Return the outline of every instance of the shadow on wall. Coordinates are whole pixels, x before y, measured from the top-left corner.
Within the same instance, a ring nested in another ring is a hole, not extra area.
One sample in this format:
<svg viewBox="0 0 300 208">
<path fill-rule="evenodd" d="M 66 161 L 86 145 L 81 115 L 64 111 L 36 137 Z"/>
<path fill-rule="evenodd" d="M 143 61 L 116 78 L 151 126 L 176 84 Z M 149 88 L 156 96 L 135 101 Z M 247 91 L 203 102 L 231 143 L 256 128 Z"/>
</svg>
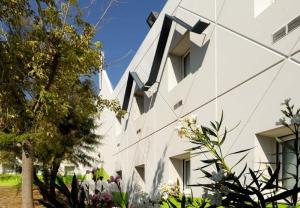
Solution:
<svg viewBox="0 0 300 208">
<path fill-rule="evenodd" d="M 155 170 L 155 175 L 153 179 L 152 185 L 150 193 L 150 196 L 154 197 L 155 195 L 156 197 L 158 193 L 159 195 L 159 191 L 158 189 L 161 183 L 162 183 L 163 175 L 165 168 L 165 159 L 167 148 L 169 146 L 166 146 L 157 165 L 156 172 Z"/>
<path fill-rule="evenodd" d="M 136 174 L 134 170 L 132 174 L 132 175 L 127 184 L 126 189 L 126 193 L 128 193 L 128 198 L 129 196 L 128 201 L 131 203 L 133 199 L 132 195 L 133 196 L 136 193 L 140 191 L 140 188 L 137 183 L 135 179 L 136 178 L 135 174 Z"/>
<path fill-rule="evenodd" d="M 164 159 L 166 154 L 167 148 L 167 146 L 166 146 L 162 154 L 160 159 L 157 164 L 157 166 L 155 172 L 155 176 L 154 176 L 151 189 L 149 193 L 150 196 L 153 197 L 157 196 L 158 193 L 159 195 L 159 189 L 158 191 L 159 186 L 162 182 L 163 176 L 163 174 L 165 170 L 165 166 Z M 134 196 L 136 196 L 143 191 L 145 191 L 142 186 L 139 182 L 138 178 L 140 173 L 139 172 L 134 170 L 132 173 L 131 177 L 128 182 L 126 187 L 126 191 L 128 194 L 130 203 L 134 200 Z M 148 174 L 146 173 L 145 173 L 146 175 Z"/>
<path fill-rule="evenodd" d="M 192 73 L 194 73 L 201 68 L 202 65 L 205 57 L 207 53 L 208 48 L 210 43 L 210 41 L 209 39 L 206 43 L 201 46 L 191 41 L 191 59 L 193 60 Z"/>
<path fill-rule="evenodd" d="M 144 104 L 145 105 L 144 112 L 147 113 L 154 105 L 157 95 L 157 91 L 155 92 L 150 96 L 149 97 L 145 95 Z"/>
<path fill-rule="evenodd" d="M 275 138 L 262 136 L 260 135 L 256 135 L 257 137 L 257 139 L 263 151 L 267 161 L 258 161 L 256 162 L 266 163 L 270 163 L 267 165 L 271 165 L 271 166 L 274 171 L 276 168 L 276 142 Z"/>
</svg>

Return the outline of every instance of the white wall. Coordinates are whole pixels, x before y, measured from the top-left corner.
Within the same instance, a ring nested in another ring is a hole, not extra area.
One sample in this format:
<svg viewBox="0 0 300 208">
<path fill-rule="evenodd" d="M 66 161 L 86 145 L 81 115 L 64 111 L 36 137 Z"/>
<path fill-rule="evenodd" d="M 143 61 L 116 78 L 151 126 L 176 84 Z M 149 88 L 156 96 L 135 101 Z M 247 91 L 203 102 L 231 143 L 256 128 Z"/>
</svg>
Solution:
<svg viewBox="0 0 300 208">
<path fill-rule="evenodd" d="M 201 124 L 207 124 L 211 121 L 219 118 L 223 109 L 224 113 L 224 124 L 230 129 L 239 124 L 228 136 L 224 152 L 230 152 L 251 147 L 256 147 L 248 156 L 246 160 L 250 168 L 258 168 L 258 161 L 264 161 L 269 158 L 268 153 L 272 152 L 275 148 L 270 140 L 262 141 L 257 135 L 262 132 L 276 128 L 275 123 L 281 115 L 280 110 L 280 104 L 286 97 L 291 97 L 294 103 L 300 104 L 300 96 L 296 92 L 300 75 L 300 53 L 296 53 L 290 59 L 289 55 L 300 49 L 300 42 L 296 42 L 300 36 L 300 27 L 276 43 L 272 44 L 272 33 L 300 14 L 300 4 L 299 0 L 277 1 L 255 18 L 254 12 L 258 7 L 253 0 L 217 0 L 169 0 L 155 24 L 148 34 L 117 86 L 112 95 L 122 101 L 129 71 L 136 71 L 144 82 L 148 77 L 157 45 L 157 38 L 159 34 L 164 13 L 174 15 L 192 25 L 199 19 L 203 19 L 211 23 L 203 35 L 190 34 L 190 46 L 192 65 L 195 71 L 177 84 L 174 84 L 175 77 L 170 75 L 170 71 L 174 70 L 167 51 L 164 56 L 157 84 L 149 90 L 147 99 L 146 112 L 137 119 L 131 112 L 135 107 L 135 102 L 129 102 L 128 115 L 122 121 L 122 130 L 119 135 L 110 130 L 111 140 L 120 140 L 120 146 L 110 146 L 109 151 L 104 147 L 99 149 L 100 152 L 109 152 L 108 161 L 115 160 L 116 170 L 122 169 L 123 177 L 131 192 L 134 183 L 138 183 L 132 175 L 136 166 L 145 164 L 145 190 L 152 193 L 160 183 L 176 178 L 175 169 L 171 162 L 170 158 L 184 153 L 192 145 L 185 139 L 180 139 L 175 130 L 179 118 L 192 114 L 197 115 Z M 173 48 L 176 44 L 185 30 L 177 25 L 173 25 L 166 48 Z M 202 155 L 191 159 L 192 169 L 201 166 L 199 160 L 207 156 Z M 192 182 L 199 182 L 199 172 L 192 171 Z M 181 100 L 183 105 L 175 110 L 172 107 Z M 228 163 L 232 164 L 239 159 L 233 156 Z M 196 194 L 200 194 L 201 190 L 194 190 Z M 141 132 L 137 134 L 136 130 L 141 128 Z M 260 8 L 267 4 L 261 4 Z"/>
</svg>

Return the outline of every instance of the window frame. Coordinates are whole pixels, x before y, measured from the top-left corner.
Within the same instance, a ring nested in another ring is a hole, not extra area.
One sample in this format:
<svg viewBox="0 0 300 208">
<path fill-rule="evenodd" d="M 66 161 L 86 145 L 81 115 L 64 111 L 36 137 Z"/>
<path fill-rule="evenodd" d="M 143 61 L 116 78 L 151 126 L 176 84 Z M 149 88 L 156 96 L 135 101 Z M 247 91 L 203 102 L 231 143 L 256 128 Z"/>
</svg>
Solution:
<svg viewBox="0 0 300 208">
<path fill-rule="evenodd" d="M 280 154 L 279 158 L 281 162 L 281 167 L 282 165 L 280 172 L 280 176 L 279 176 L 281 181 L 281 185 L 284 186 L 283 178 L 284 174 L 283 165 L 285 162 L 283 160 L 283 145 L 281 144 L 279 144 L 279 146 L 277 154 Z M 283 143 L 293 140 L 295 140 L 296 139 L 294 134 L 289 134 L 291 135 L 286 135 L 279 138 L 283 141 Z M 300 146 L 300 143 L 299 144 Z"/>
<path fill-rule="evenodd" d="M 183 176 L 182 174 L 183 178 L 182 176 L 183 186 L 183 190 L 186 189 L 188 189 L 190 184 L 191 178 L 191 162 L 190 158 L 186 159 L 183 159 Z M 189 171 L 187 171 L 187 163 L 189 163 Z"/>
<path fill-rule="evenodd" d="M 180 57 L 181 59 L 181 80 L 179 82 L 181 81 L 189 75 L 191 73 L 186 73 L 187 69 L 186 71 L 185 61 L 188 56 L 189 56 L 189 67 L 192 67 L 190 66 L 191 62 L 191 55 L 190 48 Z M 189 70 L 191 70 L 190 68 Z"/>
</svg>

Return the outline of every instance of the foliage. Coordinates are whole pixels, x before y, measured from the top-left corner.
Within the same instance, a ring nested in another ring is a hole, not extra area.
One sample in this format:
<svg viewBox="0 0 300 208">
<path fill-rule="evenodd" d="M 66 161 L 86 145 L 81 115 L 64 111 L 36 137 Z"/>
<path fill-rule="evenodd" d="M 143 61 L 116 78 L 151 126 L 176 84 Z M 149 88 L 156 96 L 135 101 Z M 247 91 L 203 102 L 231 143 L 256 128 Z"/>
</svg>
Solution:
<svg viewBox="0 0 300 208">
<path fill-rule="evenodd" d="M 72 183 L 73 177 L 72 175 L 68 175 L 62 176 L 58 175 L 59 178 L 62 179 L 62 180 L 66 185 L 70 185 Z M 76 175 L 76 178 L 79 180 L 83 180 L 84 178 L 84 176 L 80 175 Z M 57 179 L 56 182 L 58 182 Z M 42 181 L 42 178 L 41 179 Z"/>
<path fill-rule="evenodd" d="M 0 177 L 0 186 L 14 186 L 20 184 L 21 180 L 21 175 L 19 174 L 1 174 Z"/>
<path fill-rule="evenodd" d="M 92 171 L 87 171 L 87 174 L 92 174 L 93 181 L 93 185 L 84 180 L 86 179 L 85 175 L 80 182 L 75 175 L 73 175 L 71 188 L 70 192 L 67 186 L 59 176 L 55 185 L 55 187 L 59 193 L 57 196 L 53 196 L 51 193 L 44 189 L 44 186 L 40 184 L 38 186 L 44 198 L 40 200 L 40 203 L 46 207 L 71 207 L 75 208 L 86 207 L 110 207 L 115 206 L 124 207 L 128 207 L 128 199 L 127 194 L 121 191 L 120 176 L 114 177 L 111 176 L 107 181 L 101 175 L 98 179 L 98 170 L 101 168 L 97 169 L 93 169 Z"/>
<path fill-rule="evenodd" d="M 90 115 L 98 109 L 108 107 L 116 112 L 118 116 L 122 116 L 123 112 L 117 102 L 104 99 L 100 97 L 91 89 L 92 85 L 87 79 L 97 72 L 102 65 L 101 53 L 98 42 L 93 41 L 95 30 L 93 26 L 83 20 L 77 1 L 70 1 L 66 3 L 52 0 L 48 1 L 38 0 L 30 3 L 26 0 L 18 1 L 6 1 L 1 2 L 0 18 L 2 25 L 0 39 L 1 74 L 0 87 L 0 114 L 1 148 L 16 148 L 21 141 L 27 140 L 31 142 L 42 141 L 46 138 L 50 140 L 57 136 L 58 128 L 56 124 L 62 124 L 72 113 L 77 116 L 81 116 L 88 111 Z M 84 108 L 73 108 L 72 103 L 77 100 L 76 104 L 85 99 Z M 33 7 L 34 3 L 37 8 Z"/>
<path fill-rule="evenodd" d="M 32 1 L 26 0 L 15 1 L 1 0 L 0 17 L 1 26 L 0 31 L 0 139 L 0 150 L 14 152 L 20 159 L 22 150 L 28 158 L 33 158 L 43 164 L 44 179 L 49 178 L 49 186 L 52 191 L 56 175 L 61 161 L 67 158 L 76 164 L 81 163 L 88 165 L 95 159 L 86 154 L 94 148 L 99 142 L 99 136 L 93 133 L 96 126 L 95 121 L 97 113 L 105 108 L 115 111 L 120 118 L 124 113 L 116 100 L 108 100 L 98 96 L 94 90 L 91 81 L 91 75 L 96 74 L 103 64 L 100 41 L 94 41 L 95 27 L 83 19 L 79 4 L 76 0 L 67 1 L 39 0 Z"/>
<path fill-rule="evenodd" d="M 238 151 L 224 155 L 222 151 L 223 145 L 227 137 L 227 129 L 222 130 L 223 112 L 220 121 L 211 122 L 211 127 L 203 126 L 198 125 L 196 117 L 184 119 L 178 129 L 180 136 L 186 136 L 196 146 L 188 151 L 197 151 L 197 154 L 209 154 L 210 158 L 201 161 L 206 165 L 198 169 L 212 182 L 205 184 L 198 184 L 192 185 L 203 187 L 205 191 L 203 198 L 207 204 L 208 201 L 211 207 L 223 206 L 228 207 L 267 207 L 269 203 L 274 207 L 278 207 L 279 201 L 283 200 L 295 207 L 297 203 L 298 194 L 300 190 L 298 186 L 298 171 L 296 174 L 290 173 L 295 179 L 295 187 L 289 190 L 279 186 L 277 182 L 280 171 L 280 163 L 277 164 L 277 168 L 273 171 L 269 166 L 266 171 L 261 169 L 257 170 L 248 169 L 246 174 L 247 164 L 240 173 L 235 173 L 234 168 L 244 160 L 251 148 Z M 290 98 L 283 103 L 287 110 L 282 110 L 283 114 L 290 119 L 289 125 L 284 119 L 280 119 L 279 124 L 289 128 L 296 138 L 294 147 L 289 147 L 295 154 L 297 159 L 296 166 L 298 170 L 300 157 L 298 142 L 298 133 L 300 122 L 300 109 L 294 110 L 294 106 L 289 104 Z M 229 166 L 227 162 L 229 157 L 238 154 L 242 154 L 239 160 L 233 165 Z M 209 172 L 208 168 L 215 167 L 216 171 Z M 246 181 L 246 175 L 250 176 Z M 291 200 L 288 199 L 290 196 Z M 279 139 L 278 141 L 282 143 Z"/>
<path fill-rule="evenodd" d="M 207 207 L 207 205 L 206 200 L 205 200 L 198 198 L 194 198 L 193 194 L 191 189 L 185 189 L 181 194 L 179 180 L 177 180 L 176 183 L 169 182 L 160 186 L 160 191 L 161 199 L 160 204 L 164 207 L 168 207 L 172 208 L 179 207 L 185 208 L 185 207 L 189 208 L 196 207 Z"/>
<path fill-rule="evenodd" d="M 128 194 L 125 192 L 112 192 L 113 199 L 114 203 L 118 205 L 121 208 L 126 208 L 128 201 Z"/>
<path fill-rule="evenodd" d="M 86 206 L 84 206 L 84 202 L 86 199 L 85 192 L 80 190 L 78 186 L 78 182 L 76 177 L 74 174 L 72 181 L 71 188 L 71 192 L 61 178 L 57 177 L 57 182 L 55 185 L 56 189 L 58 189 L 60 194 L 61 194 L 61 197 L 55 197 L 51 194 L 48 191 L 38 184 L 38 187 L 41 191 L 41 193 L 46 200 L 39 200 L 40 203 L 47 208 L 62 207 L 82 208 Z"/>
</svg>

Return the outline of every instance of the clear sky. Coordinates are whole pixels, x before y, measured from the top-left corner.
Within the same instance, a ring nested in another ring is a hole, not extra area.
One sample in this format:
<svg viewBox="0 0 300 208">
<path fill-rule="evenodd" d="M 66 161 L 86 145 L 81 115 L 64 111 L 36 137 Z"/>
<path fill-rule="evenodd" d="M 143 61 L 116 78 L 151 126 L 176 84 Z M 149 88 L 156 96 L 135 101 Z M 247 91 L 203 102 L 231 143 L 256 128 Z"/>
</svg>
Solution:
<svg viewBox="0 0 300 208">
<path fill-rule="evenodd" d="M 112 7 L 107 14 L 107 15 L 103 22 L 101 23 L 95 39 L 101 41 L 103 45 L 103 50 L 105 54 L 105 59 L 108 66 L 106 67 L 108 75 L 114 87 L 115 87 L 134 55 L 149 30 L 146 20 L 151 11 L 161 11 L 167 0 L 118 0 L 119 2 Z M 103 0 L 95 0 L 92 8 L 87 11 L 87 20 L 93 23 L 98 19 L 104 9 Z"/>
</svg>

